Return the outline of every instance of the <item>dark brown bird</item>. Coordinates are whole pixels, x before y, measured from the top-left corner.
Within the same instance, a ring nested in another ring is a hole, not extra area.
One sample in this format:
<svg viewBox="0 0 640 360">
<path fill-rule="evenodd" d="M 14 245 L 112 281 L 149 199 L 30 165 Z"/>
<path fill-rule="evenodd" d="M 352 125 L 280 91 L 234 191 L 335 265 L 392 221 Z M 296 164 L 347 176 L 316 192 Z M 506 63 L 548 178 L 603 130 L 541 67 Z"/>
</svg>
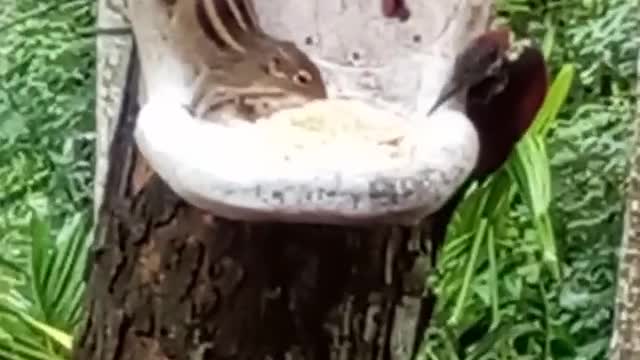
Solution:
<svg viewBox="0 0 640 360">
<path fill-rule="evenodd" d="M 434 240 L 441 242 L 451 215 L 469 183 L 476 180 L 482 180 L 497 170 L 505 163 L 516 144 L 525 133 L 533 121 L 545 98 L 548 86 L 548 76 L 543 55 L 539 49 L 533 45 L 525 46 L 519 49 L 508 43 L 508 30 L 499 30 L 486 33 L 475 39 L 461 54 L 456 61 L 455 70 L 451 80 L 443 90 L 442 95 L 445 99 L 454 95 L 458 91 L 466 90 L 465 103 L 465 112 L 474 126 L 479 136 L 480 149 L 477 162 L 467 182 L 445 206 L 440 212 L 448 213 L 445 223 L 436 230 Z"/>
<path fill-rule="evenodd" d="M 474 181 L 482 181 L 501 167 L 507 160 L 515 146 L 528 129 L 542 105 L 548 89 L 548 77 L 544 57 L 540 50 L 532 44 L 520 48 L 514 44 L 509 44 L 509 30 L 498 30 L 485 33 L 474 40 L 461 54 L 456 61 L 451 79 L 442 92 L 433 110 L 460 91 L 464 96 L 466 114 L 475 127 L 479 137 L 480 150 L 477 162 L 470 176 L 446 204 L 432 216 L 432 228 L 433 260 L 435 264 L 436 249 L 444 242 L 448 225 L 454 212 L 470 184 Z M 414 355 L 420 344 L 421 337 L 428 325 L 434 303 L 425 303 L 422 310 L 424 313 L 419 316 L 417 332 L 420 338 L 414 346 Z"/>
<path fill-rule="evenodd" d="M 428 114 L 430 114 L 452 97 L 457 94 L 463 93 L 471 87 L 478 84 L 488 78 L 504 76 L 504 65 L 510 45 L 510 30 L 506 28 L 501 28 L 484 33 L 473 40 L 455 59 L 452 75 L 444 86 Z"/>
</svg>

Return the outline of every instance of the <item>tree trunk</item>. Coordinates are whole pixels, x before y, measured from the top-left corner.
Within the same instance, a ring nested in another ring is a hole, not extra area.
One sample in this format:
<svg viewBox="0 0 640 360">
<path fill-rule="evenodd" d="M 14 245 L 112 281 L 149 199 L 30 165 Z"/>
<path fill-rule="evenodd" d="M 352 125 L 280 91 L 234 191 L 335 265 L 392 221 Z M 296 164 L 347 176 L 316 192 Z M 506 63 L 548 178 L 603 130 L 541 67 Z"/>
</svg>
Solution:
<svg viewBox="0 0 640 360">
<path fill-rule="evenodd" d="M 94 261 L 89 281 L 87 322 L 76 340 L 73 359 L 409 359 L 418 347 L 432 308 L 432 298 L 425 289 L 426 277 L 433 265 L 433 250 L 429 240 L 429 219 L 418 226 L 372 226 L 364 227 L 239 222 L 216 217 L 183 201 L 156 175 L 151 172 L 137 150 L 131 135 L 137 113 L 137 83 L 140 77 L 131 71 L 122 102 L 118 100 L 130 48 L 128 40 L 99 38 L 99 74 L 97 114 L 99 136 L 98 151 L 102 158 L 97 167 L 96 204 L 102 199 L 101 185 L 106 183 L 105 212 L 99 215 Z M 489 3 L 477 5 L 460 2 L 454 17 L 448 18 L 446 28 L 456 28 L 457 49 L 476 31 L 486 26 Z M 117 26 L 118 18 L 108 6 L 100 6 L 101 27 Z M 109 174 L 103 182 L 108 135 L 117 121 L 117 127 L 109 157 Z M 112 42 L 120 44 L 114 47 L 105 45 Z"/>
<path fill-rule="evenodd" d="M 618 280 L 616 300 L 616 313 L 611 344 L 611 360 L 628 360 L 640 358 L 640 112 L 637 112 L 634 127 L 634 139 L 631 152 L 625 215 L 625 224 L 619 261 Z M 638 73 L 640 75 L 640 52 L 637 65 Z M 640 80 L 636 87 L 640 90 Z"/>
</svg>

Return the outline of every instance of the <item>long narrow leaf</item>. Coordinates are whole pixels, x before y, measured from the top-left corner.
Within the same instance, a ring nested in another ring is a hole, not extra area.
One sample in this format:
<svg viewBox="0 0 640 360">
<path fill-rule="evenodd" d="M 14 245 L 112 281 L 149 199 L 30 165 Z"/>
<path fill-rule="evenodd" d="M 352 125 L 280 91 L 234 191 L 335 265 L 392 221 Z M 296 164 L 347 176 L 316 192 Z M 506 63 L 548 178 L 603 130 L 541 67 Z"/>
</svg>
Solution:
<svg viewBox="0 0 640 360">
<path fill-rule="evenodd" d="M 38 307 L 38 313 L 43 316 L 45 315 L 40 311 L 46 307 L 46 293 L 42 291 L 41 284 L 45 283 L 48 276 L 45 271 L 48 260 L 48 254 L 51 245 L 47 240 L 50 234 L 50 229 L 46 223 L 39 218 L 35 211 L 32 214 L 30 226 L 32 236 L 31 259 L 31 288 L 35 302 Z"/>
<path fill-rule="evenodd" d="M 499 303 L 498 286 L 499 280 L 498 276 L 496 255 L 495 232 L 493 226 L 489 226 L 487 241 L 487 251 L 489 259 L 489 283 L 492 314 L 492 321 L 491 328 L 497 327 L 500 321 Z"/>
<path fill-rule="evenodd" d="M 50 313 L 50 318 L 55 319 L 58 326 L 65 324 L 73 326 L 72 314 L 74 310 L 79 304 L 70 300 L 76 298 L 75 293 L 81 291 L 83 284 L 82 277 L 86 263 L 88 226 L 86 214 L 78 214 L 62 228 L 66 231 L 61 234 L 56 242 L 56 249 L 50 273 L 54 275 L 46 285 L 47 289 L 46 291 L 51 300 L 50 310 L 54 313 Z M 65 328 L 67 331 L 71 328 Z"/>
<path fill-rule="evenodd" d="M 529 133 L 533 133 L 542 137 L 545 138 L 547 135 L 560 110 L 565 102 L 572 84 L 575 73 L 575 66 L 572 64 L 564 64 L 561 68 L 550 87 L 547 95 L 540 110 L 537 115 L 535 120 Z"/>
<path fill-rule="evenodd" d="M 19 313 L 20 318 L 33 327 L 41 332 L 49 338 L 53 340 L 64 348 L 68 351 L 72 350 L 71 349 L 73 339 L 71 335 L 60 330 L 43 323 L 24 313 Z"/>
<path fill-rule="evenodd" d="M 485 234 L 487 226 L 487 219 L 482 219 L 475 236 L 472 250 L 469 256 L 462 286 L 451 318 L 449 322 L 450 325 L 457 324 L 460 320 L 463 309 L 466 302 L 474 271 L 475 271 L 476 262 Z"/>
</svg>

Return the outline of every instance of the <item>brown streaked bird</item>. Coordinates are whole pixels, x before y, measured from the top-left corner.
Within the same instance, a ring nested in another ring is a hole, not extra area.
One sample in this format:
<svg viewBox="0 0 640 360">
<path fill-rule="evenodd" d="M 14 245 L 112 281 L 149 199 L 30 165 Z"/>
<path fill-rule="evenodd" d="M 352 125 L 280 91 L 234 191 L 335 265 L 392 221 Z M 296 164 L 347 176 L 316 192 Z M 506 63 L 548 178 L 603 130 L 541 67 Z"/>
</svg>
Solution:
<svg viewBox="0 0 640 360">
<path fill-rule="evenodd" d="M 178 0 L 174 17 L 179 25 L 186 26 L 189 34 L 198 33 L 184 41 L 191 42 L 189 50 L 198 65 L 196 79 L 194 83 L 194 97 L 190 107 L 195 117 L 207 118 L 211 113 L 220 112 L 232 113 L 243 119 L 252 120 L 269 115 L 278 110 L 302 105 L 312 100 L 326 98 L 326 90 L 319 70 L 309 57 L 292 42 L 277 39 L 265 33 L 259 25 L 252 0 Z"/>
<path fill-rule="evenodd" d="M 470 176 L 441 209 L 432 215 L 432 230 L 431 237 L 433 253 L 432 260 L 435 264 L 436 249 L 444 243 L 448 226 L 453 215 L 469 186 L 475 181 L 482 181 L 502 167 L 509 157 L 516 145 L 531 125 L 544 101 L 548 88 L 548 75 L 544 57 L 541 51 L 532 43 L 524 45 L 506 42 L 511 32 L 487 32 L 474 40 L 458 59 L 467 59 L 467 65 L 461 60 L 454 67 L 461 73 L 453 73 L 448 89 L 456 88 L 463 92 L 465 103 L 465 112 L 478 133 L 480 149 L 477 162 Z M 417 334 L 422 334 L 427 328 L 434 304 L 424 301 L 417 323 Z M 420 344 L 420 336 L 414 344 L 414 355 Z M 442 93 L 448 94 L 450 90 Z"/>
</svg>

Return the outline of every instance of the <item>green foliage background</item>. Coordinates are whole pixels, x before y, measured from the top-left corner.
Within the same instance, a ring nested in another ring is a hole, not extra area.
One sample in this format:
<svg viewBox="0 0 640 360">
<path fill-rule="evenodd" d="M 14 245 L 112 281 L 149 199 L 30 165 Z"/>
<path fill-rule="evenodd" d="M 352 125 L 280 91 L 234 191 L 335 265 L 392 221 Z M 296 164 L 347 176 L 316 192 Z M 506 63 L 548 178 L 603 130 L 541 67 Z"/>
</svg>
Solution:
<svg viewBox="0 0 640 360">
<path fill-rule="evenodd" d="M 79 35 L 93 27 L 95 12 L 92 0 L 72 1 L 0 0 L 0 244 L 9 246 L 17 240 L 29 240 L 15 233 L 15 226 L 24 223 L 30 208 L 35 208 L 60 226 L 62 219 L 80 211 L 84 211 L 90 206 L 92 194 L 94 123 L 94 96 L 95 38 Z"/>
<path fill-rule="evenodd" d="M 570 62 L 577 66 L 577 77 L 567 103 L 560 115 L 549 146 L 553 168 L 554 200 L 552 214 L 564 270 L 561 285 L 552 288 L 548 298 L 555 324 L 562 324 L 577 352 L 575 359 L 606 359 L 605 353 L 612 327 L 616 271 L 616 253 L 621 239 L 623 206 L 623 185 L 627 170 L 627 155 L 634 109 L 637 55 L 640 44 L 639 9 L 637 1 L 615 0 L 565 0 L 543 1 L 503 0 L 501 6 L 504 12 L 520 30 L 527 30 L 540 38 L 546 31 L 553 31 L 556 37 L 550 61 L 554 71 L 561 63 Z"/>
<path fill-rule="evenodd" d="M 563 64 L 575 64 L 576 74 L 570 95 L 554 123 L 547 141 L 547 149 L 552 165 L 553 202 L 550 210 L 561 267 L 559 281 L 543 267 L 544 235 L 531 226 L 531 214 L 524 199 L 517 199 L 503 222 L 502 236 L 492 240 L 494 249 L 504 250 L 493 254 L 498 263 L 500 283 L 495 290 L 491 290 L 491 270 L 485 267 L 476 268 L 470 284 L 471 292 L 464 313 L 458 313 L 450 298 L 460 295 L 455 290 L 457 266 L 448 254 L 455 253 L 462 231 L 478 199 L 472 195 L 489 191 L 490 186 L 473 193 L 458 213 L 465 215 L 452 227 L 439 268 L 446 275 L 435 283 L 442 294 L 434 328 L 424 353 L 429 359 L 471 359 L 605 359 L 612 327 L 616 269 L 616 252 L 621 237 L 623 206 L 623 183 L 627 168 L 626 157 L 634 104 L 635 71 L 639 42 L 638 3 L 624 0 L 592 1 L 562 0 L 499 0 L 499 13 L 521 34 L 529 34 L 549 51 L 550 74 L 556 75 Z M 493 296 L 499 297 L 498 305 L 492 310 Z M 484 262 L 490 264 L 491 251 Z"/>
<path fill-rule="evenodd" d="M 79 279 L 86 251 L 82 251 L 90 226 L 87 220 L 91 205 L 94 156 L 94 96 L 95 38 L 79 35 L 93 28 L 95 16 L 94 2 L 89 0 L 75 1 L 0 0 L 0 359 L 57 359 L 66 352 L 28 321 L 37 320 L 65 331 L 71 331 L 79 316 L 79 297 L 83 286 Z"/>
<path fill-rule="evenodd" d="M 635 66 L 638 45 L 638 8 L 636 2 L 620 0 L 498 0 L 498 9 L 520 33 L 528 33 L 550 48 L 551 73 L 555 75 L 563 64 L 574 63 L 576 72 L 569 99 L 556 120 L 546 147 L 553 166 L 553 203 L 551 213 L 561 264 L 560 282 L 549 272 L 535 267 L 523 268 L 522 264 L 536 264 L 540 259 L 537 250 L 528 252 L 536 233 L 531 230 L 530 213 L 517 204 L 511 211 L 508 223 L 512 236 L 508 239 L 520 264 L 499 263 L 504 279 L 525 279 L 526 286 L 518 292 L 523 299 L 506 299 L 495 312 L 509 319 L 508 329 L 519 334 L 512 342 L 494 346 L 502 328 L 497 326 L 487 337 L 484 312 L 490 312 L 479 291 L 465 304 L 472 316 L 460 320 L 468 331 L 455 338 L 456 344 L 433 341 L 441 347 L 432 351 L 439 359 L 474 358 L 470 353 L 481 354 L 475 358 L 508 359 L 515 352 L 518 359 L 538 359 L 540 343 L 545 345 L 552 359 L 605 359 L 613 314 L 616 251 L 621 235 L 622 185 L 626 170 L 626 157 L 633 106 L 632 87 L 636 79 Z M 77 297 L 80 287 L 61 290 L 61 278 L 79 286 L 70 274 L 83 266 L 80 255 L 73 261 L 60 261 L 78 250 L 79 243 L 89 233 L 94 152 L 95 37 L 88 36 L 95 22 L 95 0 L 64 1 L 0 0 L 0 359 L 13 358 L 13 352 L 28 360 L 64 357 L 63 342 L 50 340 L 27 320 L 32 318 L 69 332 L 77 320 Z M 438 331 L 460 335 L 459 328 L 442 325 L 451 317 L 455 304 L 442 303 Z M 473 279 L 481 290 L 483 279 Z M 496 254 L 500 261 L 512 255 Z M 25 336 L 18 335 L 19 329 L 25 330 Z M 440 283 L 446 285 L 446 273 Z M 507 280 L 500 287 L 510 286 Z"/>
</svg>

